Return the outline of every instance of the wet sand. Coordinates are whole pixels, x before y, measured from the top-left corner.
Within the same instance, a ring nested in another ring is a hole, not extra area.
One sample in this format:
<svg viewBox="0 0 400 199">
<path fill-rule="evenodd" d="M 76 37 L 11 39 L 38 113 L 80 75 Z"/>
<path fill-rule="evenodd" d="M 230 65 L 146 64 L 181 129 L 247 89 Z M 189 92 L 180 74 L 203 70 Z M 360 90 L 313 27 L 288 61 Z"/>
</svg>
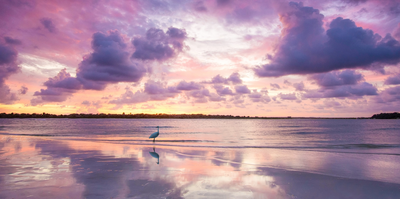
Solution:
<svg viewBox="0 0 400 199">
<path fill-rule="evenodd" d="M 400 157 L 395 155 L 388 157 L 370 154 L 325 152 L 302 150 L 255 148 L 224 148 L 202 147 L 168 146 L 161 142 L 140 144 L 108 142 L 95 140 L 75 140 L 68 138 L 23 136 L 19 135 L 0 135 L 0 198 L 141 198 L 353 198 L 398 198 L 400 194 Z"/>
</svg>

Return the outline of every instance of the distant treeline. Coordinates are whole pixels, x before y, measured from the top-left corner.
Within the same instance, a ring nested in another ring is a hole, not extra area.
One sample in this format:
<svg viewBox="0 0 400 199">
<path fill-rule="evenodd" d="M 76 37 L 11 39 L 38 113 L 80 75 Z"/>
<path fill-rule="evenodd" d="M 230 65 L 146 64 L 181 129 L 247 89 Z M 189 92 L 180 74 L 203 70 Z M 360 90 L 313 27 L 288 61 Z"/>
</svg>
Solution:
<svg viewBox="0 0 400 199">
<path fill-rule="evenodd" d="M 102 113 L 94 114 L 76 113 L 63 115 L 63 114 L 59 115 L 46 113 L 39 114 L 35 113 L 30 114 L 28 113 L 0 113 L 0 118 L 73 118 L 127 118 L 127 119 L 131 118 L 135 119 L 136 118 L 160 118 L 183 119 L 371 119 L 369 118 L 332 118 L 310 117 L 290 117 L 292 116 L 284 117 L 262 117 L 254 116 L 256 117 L 244 116 L 222 115 L 191 114 L 165 114 L 161 113 L 157 114 L 146 114 L 142 113 L 138 114 L 108 114 Z"/>
<path fill-rule="evenodd" d="M 107 114 L 103 113 L 95 114 L 86 114 L 82 113 L 78 114 L 78 113 L 63 115 L 58 115 L 46 113 L 41 114 L 31 113 L 33 114 L 23 113 L 1 113 L 0 118 L 166 118 L 189 119 L 199 118 L 222 119 L 234 119 L 238 118 L 247 119 L 286 119 L 291 117 L 254 117 L 244 116 L 222 115 L 216 115 L 194 114 L 143 114 L 145 113 L 137 114 Z"/>
<path fill-rule="evenodd" d="M 400 119 L 400 113 L 396 112 L 392 112 L 394 113 L 384 113 L 376 114 L 371 117 L 373 119 Z"/>
</svg>

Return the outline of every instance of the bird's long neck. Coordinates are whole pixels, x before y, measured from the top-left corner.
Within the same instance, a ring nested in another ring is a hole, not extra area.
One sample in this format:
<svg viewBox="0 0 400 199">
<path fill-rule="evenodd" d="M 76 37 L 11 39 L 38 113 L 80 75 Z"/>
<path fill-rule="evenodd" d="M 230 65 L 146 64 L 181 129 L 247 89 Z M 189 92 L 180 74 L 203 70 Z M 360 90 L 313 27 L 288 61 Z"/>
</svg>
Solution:
<svg viewBox="0 0 400 199">
<path fill-rule="evenodd" d="M 157 132 L 159 132 L 159 128 L 157 128 Z"/>
</svg>

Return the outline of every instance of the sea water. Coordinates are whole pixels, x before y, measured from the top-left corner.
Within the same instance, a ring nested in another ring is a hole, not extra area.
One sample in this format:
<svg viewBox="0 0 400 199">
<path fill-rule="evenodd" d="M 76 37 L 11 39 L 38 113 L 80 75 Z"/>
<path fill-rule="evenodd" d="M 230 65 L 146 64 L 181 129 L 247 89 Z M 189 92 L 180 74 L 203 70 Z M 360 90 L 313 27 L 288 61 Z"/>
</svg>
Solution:
<svg viewBox="0 0 400 199">
<path fill-rule="evenodd" d="M 0 119 L 0 198 L 400 198 L 400 120 L 312 119 L 140 119 Z M 160 127 L 160 135 L 154 140 L 147 137 L 157 130 L 156 126 Z"/>
</svg>

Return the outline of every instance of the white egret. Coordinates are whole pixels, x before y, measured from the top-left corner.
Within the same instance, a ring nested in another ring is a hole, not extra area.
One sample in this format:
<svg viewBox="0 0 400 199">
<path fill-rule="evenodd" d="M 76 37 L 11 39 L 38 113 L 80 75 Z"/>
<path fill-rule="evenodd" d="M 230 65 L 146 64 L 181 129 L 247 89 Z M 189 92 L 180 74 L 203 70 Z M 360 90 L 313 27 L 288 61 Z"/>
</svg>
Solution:
<svg viewBox="0 0 400 199">
<path fill-rule="evenodd" d="M 154 142 L 155 142 L 155 138 L 158 137 L 159 133 L 159 126 L 155 127 L 157 128 L 157 132 L 151 134 L 149 138 L 154 138 L 153 141 Z"/>
</svg>

